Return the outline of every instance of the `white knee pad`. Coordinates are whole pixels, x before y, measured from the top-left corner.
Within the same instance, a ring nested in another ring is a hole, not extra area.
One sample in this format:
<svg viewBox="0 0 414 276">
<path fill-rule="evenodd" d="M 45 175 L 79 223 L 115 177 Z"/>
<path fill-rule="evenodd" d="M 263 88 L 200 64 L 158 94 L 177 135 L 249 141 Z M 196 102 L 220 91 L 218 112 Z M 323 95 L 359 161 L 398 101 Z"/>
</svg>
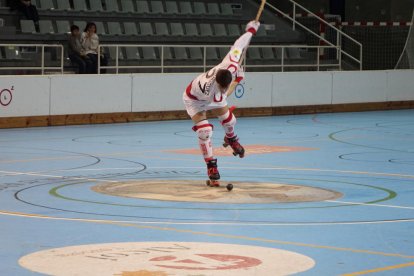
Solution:
<svg viewBox="0 0 414 276">
<path fill-rule="evenodd" d="M 201 150 L 201 152 L 205 160 L 209 160 L 209 159 L 213 158 L 213 149 L 211 141 L 211 138 L 213 134 L 213 125 L 209 124 L 208 120 L 204 120 L 194 125 L 193 129 L 197 134 L 199 139 L 198 140 L 199 145 Z"/>
<path fill-rule="evenodd" d="M 195 125 L 193 128 L 193 129 L 197 134 L 199 139 L 203 141 L 207 141 L 208 140 L 212 137 L 213 133 L 213 125 L 209 124 L 208 120 L 203 120 Z"/>
</svg>

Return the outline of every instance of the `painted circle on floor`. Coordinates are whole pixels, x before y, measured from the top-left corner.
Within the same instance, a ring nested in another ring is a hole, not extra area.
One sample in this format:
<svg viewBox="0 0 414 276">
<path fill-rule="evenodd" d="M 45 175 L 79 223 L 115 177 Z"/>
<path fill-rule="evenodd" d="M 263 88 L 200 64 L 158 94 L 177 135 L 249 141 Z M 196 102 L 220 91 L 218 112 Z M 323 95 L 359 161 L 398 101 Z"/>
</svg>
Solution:
<svg viewBox="0 0 414 276">
<path fill-rule="evenodd" d="M 201 180 L 145 180 L 99 184 L 91 188 L 96 192 L 116 196 L 134 198 L 169 201 L 192 202 L 227 203 L 257 203 L 306 202 L 332 200 L 339 198 L 342 194 L 335 191 L 314 187 L 286 184 L 254 182 L 232 182 L 234 188 L 230 193 L 226 188 L 227 183 L 222 182 L 220 187 L 209 187 Z"/>
<path fill-rule="evenodd" d="M 36 252 L 23 257 L 18 261 L 21 266 L 32 271 L 49 275 L 98 275 L 123 276 L 144 275 L 149 276 L 194 275 L 212 275 L 216 276 L 225 275 L 235 275 L 242 276 L 259 275 L 266 276 L 295 274 L 311 269 L 315 264 L 314 260 L 304 255 L 289 251 L 272 248 L 230 244 L 182 242 L 136 242 L 134 243 L 115 243 L 83 245 L 58 248 Z"/>
</svg>

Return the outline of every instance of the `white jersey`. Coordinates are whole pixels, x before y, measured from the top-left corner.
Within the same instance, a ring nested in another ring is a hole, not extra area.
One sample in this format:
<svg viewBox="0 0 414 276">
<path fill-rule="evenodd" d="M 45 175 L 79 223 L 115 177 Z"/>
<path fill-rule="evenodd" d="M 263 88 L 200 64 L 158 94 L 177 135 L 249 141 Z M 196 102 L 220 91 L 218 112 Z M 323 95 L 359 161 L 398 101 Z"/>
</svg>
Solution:
<svg viewBox="0 0 414 276">
<path fill-rule="evenodd" d="M 213 68 L 195 78 L 187 89 L 186 94 L 190 99 L 195 100 L 202 101 L 206 103 L 218 103 L 225 100 L 225 91 L 221 93 L 218 83 L 215 81 L 218 70 L 223 69 L 229 70 L 232 73 L 233 81 L 240 81 L 244 78 L 244 73 L 240 63 L 239 65 L 240 60 L 250 41 L 252 36 L 252 32 L 247 32 L 240 37 L 239 37 L 231 48 L 229 52 L 222 61 L 222 62 Z"/>
</svg>

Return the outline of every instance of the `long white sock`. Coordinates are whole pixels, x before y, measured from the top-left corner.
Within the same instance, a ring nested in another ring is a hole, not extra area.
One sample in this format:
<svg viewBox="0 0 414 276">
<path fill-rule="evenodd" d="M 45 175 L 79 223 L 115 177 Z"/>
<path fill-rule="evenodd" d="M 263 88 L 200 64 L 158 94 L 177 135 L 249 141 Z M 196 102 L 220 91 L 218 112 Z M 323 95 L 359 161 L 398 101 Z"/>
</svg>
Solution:
<svg viewBox="0 0 414 276">
<path fill-rule="evenodd" d="M 237 121 L 236 118 L 232 112 L 228 111 L 223 115 L 217 117 L 221 123 L 228 138 L 231 138 L 235 136 L 235 126 Z"/>
</svg>

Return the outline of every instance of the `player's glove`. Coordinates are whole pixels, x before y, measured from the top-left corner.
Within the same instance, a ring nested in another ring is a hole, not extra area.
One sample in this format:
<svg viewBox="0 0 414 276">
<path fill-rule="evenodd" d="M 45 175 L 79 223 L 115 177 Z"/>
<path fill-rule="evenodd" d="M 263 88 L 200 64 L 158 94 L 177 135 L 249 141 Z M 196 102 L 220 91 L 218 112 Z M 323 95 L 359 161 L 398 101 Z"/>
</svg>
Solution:
<svg viewBox="0 0 414 276">
<path fill-rule="evenodd" d="M 258 21 L 253 20 L 249 22 L 246 26 L 246 32 L 251 32 L 253 35 L 256 34 L 256 33 L 260 26 L 260 22 Z"/>
</svg>

